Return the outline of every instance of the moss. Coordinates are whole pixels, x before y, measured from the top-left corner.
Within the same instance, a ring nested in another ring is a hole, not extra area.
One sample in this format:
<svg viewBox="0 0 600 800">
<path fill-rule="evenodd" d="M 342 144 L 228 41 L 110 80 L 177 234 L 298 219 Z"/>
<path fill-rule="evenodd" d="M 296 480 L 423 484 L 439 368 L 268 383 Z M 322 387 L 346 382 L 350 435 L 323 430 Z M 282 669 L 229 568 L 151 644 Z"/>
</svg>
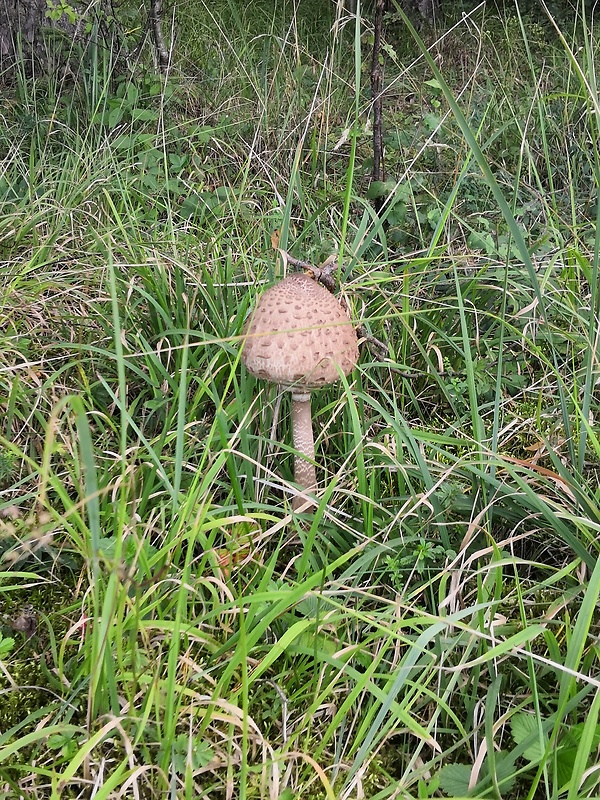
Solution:
<svg viewBox="0 0 600 800">
<path fill-rule="evenodd" d="M 0 690 L 6 692 L 0 705 L 0 729 L 6 731 L 23 720 L 33 712 L 47 704 L 48 694 L 42 688 L 46 681 L 41 671 L 39 661 L 32 658 L 25 660 L 12 660 L 8 667 L 8 671 L 17 688 L 11 688 L 11 685 L 6 677 L 0 678 Z"/>
<path fill-rule="evenodd" d="M 23 720 L 30 714 L 52 702 L 60 686 L 58 679 L 52 680 L 52 670 L 55 666 L 52 643 L 61 641 L 72 623 L 72 618 L 76 610 L 73 604 L 75 577 L 68 572 L 51 582 L 7 591 L 7 578 L 0 585 L 0 633 L 3 638 L 11 638 L 15 641 L 12 649 L 1 658 L 9 678 L 4 672 L 0 673 L 0 689 L 3 693 L 0 705 L 0 731 L 6 731 Z M 29 607 L 36 618 L 37 626 L 32 636 L 14 629 L 13 622 Z"/>
</svg>

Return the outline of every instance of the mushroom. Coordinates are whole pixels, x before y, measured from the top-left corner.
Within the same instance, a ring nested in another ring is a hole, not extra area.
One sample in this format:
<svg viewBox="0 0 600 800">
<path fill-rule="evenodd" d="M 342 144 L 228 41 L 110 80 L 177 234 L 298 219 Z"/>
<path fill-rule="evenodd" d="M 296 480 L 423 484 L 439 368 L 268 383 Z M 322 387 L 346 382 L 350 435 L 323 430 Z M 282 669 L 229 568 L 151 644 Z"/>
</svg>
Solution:
<svg viewBox="0 0 600 800">
<path fill-rule="evenodd" d="M 244 338 L 241 358 L 247 369 L 255 376 L 284 386 L 292 391 L 292 410 L 293 442 L 296 453 L 294 463 L 295 480 L 302 491 L 292 499 L 292 509 L 297 510 L 307 501 L 306 490 L 314 490 L 317 486 L 314 462 L 315 453 L 310 402 L 310 391 L 333 383 L 339 379 L 341 373 L 348 375 L 356 365 L 358 358 L 357 334 L 349 317 L 332 294 L 305 273 L 294 273 L 265 291 L 244 328 Z"/>
</svg>

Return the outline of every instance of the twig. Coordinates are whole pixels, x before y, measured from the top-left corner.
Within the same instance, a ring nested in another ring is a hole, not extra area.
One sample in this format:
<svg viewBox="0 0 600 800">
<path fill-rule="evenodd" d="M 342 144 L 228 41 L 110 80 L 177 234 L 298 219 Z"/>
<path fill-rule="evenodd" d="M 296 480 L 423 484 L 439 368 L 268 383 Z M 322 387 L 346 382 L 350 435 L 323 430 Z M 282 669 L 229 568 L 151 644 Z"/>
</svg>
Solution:
<svg viewBox="0 0 600 800">
<path fill-rule="evenodd" d="M 279 251 L 285 262 L 297 268 L 308 270 L 318 282 L 320 282 L 333 294 L 335 290 L 335 280 L 333 275 L 337 270 L 338 266 L 337 261 L 337 256 L 334 254 L 330 255 L 322 265 L 318 267 L 308 262 L 302 261 L 295 258 L 279 247 Z"/>
<path fill-rule="evenodd" d="M 360 339 L 364 340 L 369 347 L 373 349 L 380 358 L 387 358 L 389 355 L 389 346 L 385 343 L 370 334 L 362 324 L 357 327 L 357 334 Z"/>
</svg>

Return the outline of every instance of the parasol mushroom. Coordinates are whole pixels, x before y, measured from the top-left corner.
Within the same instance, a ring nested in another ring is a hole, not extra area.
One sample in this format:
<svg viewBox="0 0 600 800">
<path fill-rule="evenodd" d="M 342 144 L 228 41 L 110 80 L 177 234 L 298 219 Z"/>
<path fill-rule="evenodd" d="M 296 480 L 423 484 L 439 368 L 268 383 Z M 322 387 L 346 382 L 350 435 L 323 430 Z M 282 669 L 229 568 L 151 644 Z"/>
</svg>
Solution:
<svg viewBox="0 0 600 800">
<path fill-rule="evenodd" d="M 289 276 L 273 286 L 264 293 L 244 328 L 242 360 L 249 372 L 255 376 L 284 386 L 292 391 L 292 410 L 293 442 L 296 453 L 294 464 L 295 480 L 302 491 L 292 499 L 292 508 L 297 511 L 307 500 L 306 492 L 316 489 L 315 455 L 310 400 L 310 391 L 333 383 L 339 379 L 341 373 L 348 375 L 358 362 L 358 347 L 357 334 L 349 317 L 332 294 L 305 273 L 297 273 Z"/>
</svg>

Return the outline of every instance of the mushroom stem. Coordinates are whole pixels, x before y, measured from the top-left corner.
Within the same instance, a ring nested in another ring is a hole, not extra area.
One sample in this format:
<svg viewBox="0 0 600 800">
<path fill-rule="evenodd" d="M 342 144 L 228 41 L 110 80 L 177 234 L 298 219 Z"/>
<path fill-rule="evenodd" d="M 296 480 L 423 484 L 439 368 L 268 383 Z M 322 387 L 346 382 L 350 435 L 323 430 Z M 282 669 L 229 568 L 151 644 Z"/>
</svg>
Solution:
<svg viewBox="0 0 600 800">
<path fill-rule="evenodd" d="M 293 444 L 296 451 L 294 462 L 294 472 L 295 482 L 304 490 L 314 491 L 317 487 L 316 474 L 314 462 L 315 454 L 311 408 L 310 393 L 292 392 L 292 401 Z M 307 502 L 309 498 L 303 491 L 293 497 L 292 504 L 293 510 L 297 510 Z"/>
</svg>

